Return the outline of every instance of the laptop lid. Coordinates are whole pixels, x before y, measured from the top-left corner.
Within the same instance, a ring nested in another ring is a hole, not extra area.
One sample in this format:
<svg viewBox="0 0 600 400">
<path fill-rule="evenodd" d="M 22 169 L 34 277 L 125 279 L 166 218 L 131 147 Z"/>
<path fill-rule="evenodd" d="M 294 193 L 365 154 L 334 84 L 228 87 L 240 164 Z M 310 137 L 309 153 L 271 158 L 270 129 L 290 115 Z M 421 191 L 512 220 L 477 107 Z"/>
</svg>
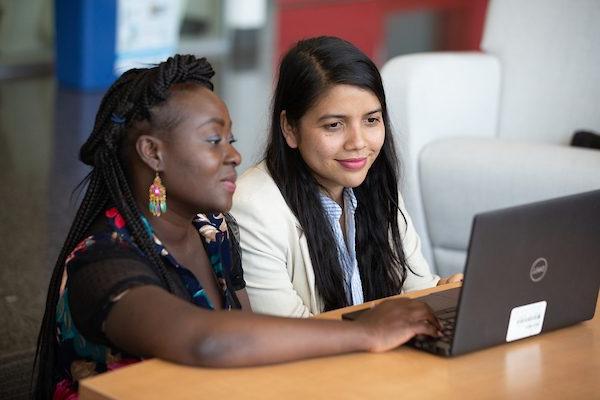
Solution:
<svg viewBox="0 0 600 400">
<path fill-rule="evenodd" d="M 474 218 L 465 273 L 465 279 L 460 296 L 455 333 L 451 353 L 456 355 L 529 336 L 570 325 L 593 317 L 600 283 L 600 190 L 479 214 Z"/>
</svg>

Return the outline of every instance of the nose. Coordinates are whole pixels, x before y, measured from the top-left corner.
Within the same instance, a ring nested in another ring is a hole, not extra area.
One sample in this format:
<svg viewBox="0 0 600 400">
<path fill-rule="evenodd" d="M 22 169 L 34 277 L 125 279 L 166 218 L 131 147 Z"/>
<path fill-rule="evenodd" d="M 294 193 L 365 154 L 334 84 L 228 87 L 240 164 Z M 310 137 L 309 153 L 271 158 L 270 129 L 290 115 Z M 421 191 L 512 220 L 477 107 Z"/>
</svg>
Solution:
<svg viewBox="0 0 600 400">
<path fill-rule="evenodd" d="M 238 166 L 241 162 L 241 155 L 233 145 L 234 144 L 229 144 L 225 160 L 226 164 L 233 164 L 233 166 Z"/>
<path fill-rule="evenodd" d="M 364 127 L 357 125 L 351 125 L 347 131 L 347 137 L 344 146 L 345 150 L 351 151 L 352 150 L 360 150 L 366 147 L 367 143 L 365 139 L 365 135 L 366 133 Z"/>
</svg>

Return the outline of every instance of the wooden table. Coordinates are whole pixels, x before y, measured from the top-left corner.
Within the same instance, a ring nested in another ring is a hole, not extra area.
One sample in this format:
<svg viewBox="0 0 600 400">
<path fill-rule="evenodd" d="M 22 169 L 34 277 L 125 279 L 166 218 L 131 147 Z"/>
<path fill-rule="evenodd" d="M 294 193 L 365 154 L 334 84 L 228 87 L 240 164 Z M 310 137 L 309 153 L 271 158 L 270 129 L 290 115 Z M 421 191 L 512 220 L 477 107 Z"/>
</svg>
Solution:
<svg viewBox="0 0 600 400">
<path fill-rule="evenodd" d="M 356 353 L 263 367 L 227 369 L 213 369 L 186 367 L 154 359 L 85 380 L 81 383 L 80 396 L 81 400 L 114 399 L 217 399 L 221 398 L 262 399 L 430 399 L 600 399 L 600 318 L 597 314 L 594 319 L 571 327 L 450 359 L 442 358 L 405 347 L 383 354 Z M 338 318 L 343 311 L 338 310 L 319 315 L 320 318 Z M 409 294 L 409 298 L 426 294 L 439 289 L 435 288 Z M 355 306 L 344 310 L 361 308 L 365 306 Z"/>
</svg>

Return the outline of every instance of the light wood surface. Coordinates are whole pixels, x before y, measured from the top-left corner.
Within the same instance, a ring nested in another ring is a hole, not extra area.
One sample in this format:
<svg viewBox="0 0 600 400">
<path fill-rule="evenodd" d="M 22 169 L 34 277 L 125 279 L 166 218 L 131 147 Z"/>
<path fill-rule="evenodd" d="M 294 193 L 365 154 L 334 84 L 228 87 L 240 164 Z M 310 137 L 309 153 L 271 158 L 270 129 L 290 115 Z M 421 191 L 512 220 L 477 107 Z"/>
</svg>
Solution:
<svg viewBox="0 0 600 400">
<path fill-rule="evenodd" d="M 134 399 L 207 399 L 228 398 L 257 399 L 425 399 L 433 398 L 459 399 L 600 399 L 600 318 L 597 314 L 594 319 L 571 327 L 450 359 L 446 359 L 405 347 L 383 354 L 356 353 L 264 367 L 225 369 L 213 369 L 186 367 L 155 359 L 146 361 L 83 381 L 80 387 L 81 400 Z M 319 318 L 340 318 L 341 310 L 321 314 Z M 439 290 L 437 288 L 408 294 L 413 297 Z M 346 308 L 343 312 L 373 305 L 368 304 Z"/>
</svg>

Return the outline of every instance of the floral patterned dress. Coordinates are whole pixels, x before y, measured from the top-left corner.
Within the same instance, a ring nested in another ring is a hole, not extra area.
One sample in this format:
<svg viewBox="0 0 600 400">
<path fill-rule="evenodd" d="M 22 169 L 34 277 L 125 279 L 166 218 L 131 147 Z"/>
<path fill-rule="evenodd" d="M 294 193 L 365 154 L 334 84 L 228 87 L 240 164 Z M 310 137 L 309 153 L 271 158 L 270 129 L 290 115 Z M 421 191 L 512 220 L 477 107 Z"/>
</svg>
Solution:
<svg viewBox="0 0 600 400">
<path fill-rule="evenodd" d="M 77 399 L 78 380 L 139 361 L 140 359 L 116 348 L 103 335 L 102 325 L 111 307 L 129 288 L 149 284 L 163 286 L 158 276 L 154 273 L 144 255 L 135 243 L 122 217 L 115 207 L 104 212 L 106 220 L 98 231 L 81 241 L 67 258 L 56 315 L 58 349 L 58 368 L 54 399 Z M 201 236 L 219 287 L 223 308 L 228 310 L 241 307 L 234 291 L 245 287 L 239 261 L 232 265 L 230 238 L 224 214 L 208 215 L 198 214 L 193 223 Z M 141 216 L 142 221 L 156 248 L 172 276 L 180 285 L 180 293 L 174 293 L 200 307 L 210 309 L 214 308 L 204 289 L 194 274 L 171 255 L 154 233 L 147 219 Z M 83 273 L 86 279 L 78 279 L 79 290 L 73 290 L 68 276 L 80 278 Z M 72 292 L 79 293 L 75 303 L 71 303 Z M 89 300 L 82 293 L 93 293 L 94 301 Z M 95 304 L 87 308 L 80 303 Z M 80 330 L 74 321 L 81 321 Z M 85 335 L 81 330 L 96 333 Z M 81 289 L 80 282 L 84 282 L 85 288 Z M 95 292 L 107 293 L 104 297 Z"/>
</svg>

